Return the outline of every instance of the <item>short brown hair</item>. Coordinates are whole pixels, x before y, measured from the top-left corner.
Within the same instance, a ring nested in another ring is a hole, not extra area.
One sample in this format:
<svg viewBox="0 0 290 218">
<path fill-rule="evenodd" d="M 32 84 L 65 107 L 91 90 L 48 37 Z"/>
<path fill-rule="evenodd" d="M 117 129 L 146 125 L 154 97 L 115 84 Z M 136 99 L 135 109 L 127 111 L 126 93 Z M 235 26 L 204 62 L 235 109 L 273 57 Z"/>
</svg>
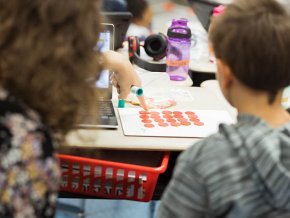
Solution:
<svg viewBox="0 0 290 218">
<path fill-rule="evenodd" d="M 290 17 L 286 10 L 275 0 L 235 0 L 233 3 L 227 6 L 224 13 L 214 18 L 209 34 L 209 39 L 213 45 L 214 50 L 216 57 L 224 61 L 231 69 L 234 75 L 244 84 L 251 88 L 258 90 L 267 91 L 270 95 L 270 103 L 272 102 L 278 91 L 290 84 Z"/>
<path fill-rule="evenodd" d="M 88 78 L 96 78 L 99 71 L 97 59 L 98 55 L 94 48 L 98 39 L 99 25 L 99 12 L 97 0 L 12 0 L 6 1 L 0 0 L 0 86 L 7 90 L 17 98 L 40 114 L 44 122 L 55 131 L 63 134 L 72 128 L 76 122 L 80 107 L 85 99 L 88 103 L 94 96 L 94 88 L 88 84 Z"/>
</svg>

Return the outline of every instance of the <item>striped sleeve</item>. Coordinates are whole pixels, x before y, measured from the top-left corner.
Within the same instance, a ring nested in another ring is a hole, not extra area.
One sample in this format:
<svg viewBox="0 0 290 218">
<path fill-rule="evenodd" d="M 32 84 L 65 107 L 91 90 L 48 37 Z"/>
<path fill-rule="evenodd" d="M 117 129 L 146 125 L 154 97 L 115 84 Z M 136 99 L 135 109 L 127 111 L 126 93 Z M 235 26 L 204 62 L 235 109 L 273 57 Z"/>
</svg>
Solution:
<svg viewBox="0 0 290 218">
<path fill-rule="evenodd" d="M 206 189 L 202 178 L 195 170 L 190 167 L 190 164 L 186 163 L 186 161 L 179 161 L 175 169 L 173 177 L 170 182 L 166 189 L 162 199 L 158 213 L 158 218 L 177 218 L 175 217 L 184 218 L 193 217 L 197 218 L 202 217 L 207 217 L 210 212 L 208 208 L 207 201 L 208 203 Z"/>
</svg>

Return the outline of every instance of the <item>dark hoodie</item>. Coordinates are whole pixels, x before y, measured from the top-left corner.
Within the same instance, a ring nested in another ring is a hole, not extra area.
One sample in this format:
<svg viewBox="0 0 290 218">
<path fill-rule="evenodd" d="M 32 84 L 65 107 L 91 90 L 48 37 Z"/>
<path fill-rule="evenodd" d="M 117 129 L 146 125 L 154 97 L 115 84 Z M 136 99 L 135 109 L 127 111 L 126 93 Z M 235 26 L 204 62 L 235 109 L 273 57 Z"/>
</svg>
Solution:
<svg viewBox="0 0 290 218">
<path fill-rule="evenodd" d="M 238 115 L 238 124 L 228 125 L 220 124 L 219 133 L 215 134 L 196 144 L 181 154 L 174 172 L 174 175 L 163 196 L 158 215 L 159 218 L 173 218 L 182 217 L 186 218 L 195 217 L 211 217 L 244 218 L 258 217 L 269 218 L 282 218 L 290 217 L 290 123 L 278 128 L 274 129 L 258 118 L 250 115 Z"/>
</svg>

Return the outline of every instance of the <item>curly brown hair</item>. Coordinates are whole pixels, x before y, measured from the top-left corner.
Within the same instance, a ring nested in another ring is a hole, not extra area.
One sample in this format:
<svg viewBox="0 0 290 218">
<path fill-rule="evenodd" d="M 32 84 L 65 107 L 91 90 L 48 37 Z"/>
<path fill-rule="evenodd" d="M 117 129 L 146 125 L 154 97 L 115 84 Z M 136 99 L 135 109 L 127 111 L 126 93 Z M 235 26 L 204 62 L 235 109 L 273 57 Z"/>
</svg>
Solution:
<svg viewBox="0 0 290 218">
<path fill-rule="evenodd" d="M 63 135 L 69 131 L 75 125 L 79 111 L 82 102 L 94 102 L 91 100 L 95 97 L 94 86 L 88 82 L 94 83 L 96 80 L 88 80 L 88 78 L 98 78 L 98 74 L 100 67 L 98 63 L 99 53 L 94 50 L 97 41 L 100 28 L 99 4 L 97 0 L 12 0 L 6 1 L 0 0 L 0 86 L 25 104 L 39 113 L 45 123 L 56 132 Z"/>
</svg>

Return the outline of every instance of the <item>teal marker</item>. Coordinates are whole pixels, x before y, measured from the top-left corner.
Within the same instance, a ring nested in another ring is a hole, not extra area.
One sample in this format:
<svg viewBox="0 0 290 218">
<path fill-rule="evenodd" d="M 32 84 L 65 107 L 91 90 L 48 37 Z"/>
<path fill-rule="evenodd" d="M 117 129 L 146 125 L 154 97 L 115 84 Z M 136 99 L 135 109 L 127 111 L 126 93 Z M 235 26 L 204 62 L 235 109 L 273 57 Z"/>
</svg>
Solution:
<svg viewBox="0 0 290 218">
<path fill-rule="evenodd" d="M 139 97 L 143 95 L 143 89 L 139 87 L 135 86 L 131 86 L 130 92 L 134 94 L 136 94 L 137 97 Z M 118 104 L 118 108 L 125 108 L 125 100 L 123 99 L 119 99 Z"/>
<path fill-rule="evenodd" d="M 135 86 L 131 86 L 131 90 L 130 88 L 131 93 L 138 95 L 136 96 L 138 97 L 143 95 L 143 89 L 139 87 Z"/>
<path fill-rule="evenodd" d="M 125 100 L 123 99 L 119 99 L 118 104 L 118 108 L 124 108 L 125 106 Z"/>
</svg>

